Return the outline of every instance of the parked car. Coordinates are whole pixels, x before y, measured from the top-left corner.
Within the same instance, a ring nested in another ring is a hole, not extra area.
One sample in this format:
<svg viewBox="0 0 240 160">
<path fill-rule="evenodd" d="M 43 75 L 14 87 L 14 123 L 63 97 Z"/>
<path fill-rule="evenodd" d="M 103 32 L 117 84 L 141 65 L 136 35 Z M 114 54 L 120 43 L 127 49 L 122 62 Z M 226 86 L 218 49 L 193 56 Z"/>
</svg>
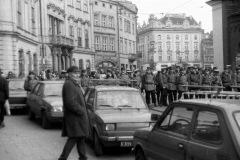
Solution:
<svg viewBox="0 0 240 160">
<path fill-rule="evenodd" d="M 124 86 L 108 86 L 98 85 L 100 86 L 90 87 L 86 89 L 85 95 L 85 99 L 87 104 L 87 108 L 90 122 L 91 132 L 90 138 L 93 143 L 95 154 L 99 156 L 103 155 L 103 151 L 105 147 L 127 147 L 131 148 L 133 140 L 133 134 L 136 129 L 148 127 L 149 129 L 155 122 L 151 120 L 151 114 L 141 94 L 138 89 L 133 88 Z"/>
<path fill-rule="evenodd" d="M 26 107 L 26 101 L 27 95 L 27 91 L 24 90 L 24 83 L 25 79 L 8 79 L 9 87 L 9 99 L 10 109 L 25 109 Z"/>
<path fill-rule="evenodd" d="M 46 128 L 51 128 L 52 124 L 53 123 L 57 122 L 61 122 L 63 118 L 63 110 L 62 93 L 63 81 L 39 81 L 36 85 L 34 89 L 30 92 L 27 98 L 28 114 L 29 119 L 31 120 L 35 119 L 36 116 L 41 118 L 41 124 L 43 128 L 48 129 Z"/>
<path fill-rule="evenodd" d="M 135 157 L 136 160 L 174 160 L 172 159 L 181 160 L 223 160 L 240 160 L 240 100 L 225 100 L 215 99 L 209 100 L 203 99 L 199 100 L 193 99 L 195 100 L 184 100 L 172 103 L 163 113 L 161 116 L 156 115 L 152 115 L 152 119 L 158 120 L 155 126 L 151 130 L 150 128 L 140 129 L 135 132 L 133 141 Z"/>
</svg>

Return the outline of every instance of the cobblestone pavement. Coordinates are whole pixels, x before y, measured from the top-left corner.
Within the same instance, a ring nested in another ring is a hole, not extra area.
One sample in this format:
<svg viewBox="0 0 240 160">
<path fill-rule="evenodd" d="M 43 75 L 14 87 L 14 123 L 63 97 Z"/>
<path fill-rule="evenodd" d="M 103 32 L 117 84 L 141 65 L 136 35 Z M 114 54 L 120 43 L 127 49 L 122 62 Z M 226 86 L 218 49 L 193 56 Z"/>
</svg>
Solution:
<svg viewBox="0 0 240 160">
<path fill-rule="evenodd" d="M 14 115 L 12 116 L 5 116 L 5 122 L 6 126 L 0 130 L 0 160 L 57 160 L 62 150 L 67 138 L 61 136 L 61 125 L 57 126 L 52 129 L 48 130 L 42 129 L 38 121 L 32 121 L 28 120 L 27 116 L 23 115 Z M 112 160 L 133 160 L 134 156 L 131 154 L 130 149 L 126 150 L 122 150 L 118 149 L 107 151 L 106 155 L 99 158 L 94 155 L 94 152 L 90 144 L 86 144 L 88 159 L 91 160 L 103 160 L 107 159 Z M 76 148 L 73 149 L 70 155 L 69 160 L 77 160 L 78 156 Z"/>
</svg>

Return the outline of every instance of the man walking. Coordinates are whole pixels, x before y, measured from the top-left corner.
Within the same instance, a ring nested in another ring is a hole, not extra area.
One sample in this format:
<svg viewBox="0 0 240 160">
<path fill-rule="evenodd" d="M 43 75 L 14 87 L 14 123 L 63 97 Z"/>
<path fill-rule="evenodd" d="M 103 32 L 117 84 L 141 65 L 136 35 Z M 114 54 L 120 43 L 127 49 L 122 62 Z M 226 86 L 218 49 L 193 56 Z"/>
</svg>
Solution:
<svg viewBox="0 0 240 160">
<path fill-rule="evenodd" d="M 67 73 L 68 71 L 69 76 L 65 81 L 62 92 L 63 102 L 63 108 L 64 112 L 63 125 L 62 136 L 65 137 L 65 136 L 69 137 L 65 145 L 59 160 L 67 160 L 68 157 L 73 147 L 77 144 L 77 149 L 79 156 L 79 160 L 87 160 L 85 146 L 85 138 L 87 137 L 88 133 L 88 124 L 89 124 L 85 103 L 84 97 L 83 95 L 81 86 L 79 84 L 79 79 L 80 71 L 77 66 L 73 66 L 69 68 L 68 67 Z"/>
<path fill-rule="evenodd" d="M 3 128 L 5 126 L 4 122 L 4 118 L 5 110 L 4 105 L 7 99 L 8 101 L 9 97 L 9 88 L 8 83 L 6 79 L 4 77 L 0 76 L 0 128 Z M 1 68 L 0 71 L 1 73 Z"/>
</svg>

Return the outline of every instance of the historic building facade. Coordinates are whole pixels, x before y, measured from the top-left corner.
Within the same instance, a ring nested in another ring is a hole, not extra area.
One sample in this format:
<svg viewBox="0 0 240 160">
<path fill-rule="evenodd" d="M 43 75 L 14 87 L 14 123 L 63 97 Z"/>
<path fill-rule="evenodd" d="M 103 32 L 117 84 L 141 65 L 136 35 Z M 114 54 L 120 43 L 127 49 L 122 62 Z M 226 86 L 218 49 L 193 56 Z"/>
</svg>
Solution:
<svg viewBox="0 0 240 160">
<path fill-rule="evenodd" d="M 213 67 L 214 63 L 214 59 L 213 44 L 213 39 L 212 34 L 206 33 L 202 35 L 201 50 L 202 54 L 203 66 L 205 68 L 209 67 Z"/>
<path fill-rule="evenodd" d="M 238 0 L 224 1 L 219 1 L 211 0 L 206 3 L 212 6 L 213 26 L 213 35 L 214 57 L 214 65 L 218 66 L 221 71 L 226 65 L 231 65 L 234 70 L 236 66 L 236 65 L 240 65 L 240 1 Z"/>
<path fill-rule="evenodd" d="M 118 16 L 119 36 L 118 41 L 119 39 L 119 64 L 121 65 L 121 69 L 131 70 L 135 70 L 137 67 L 137 62 L 138 58 L 136 50 L 137 43 L 136 42 L 137 32 L 136 26 L 137 28 L 137 10 L 138 12 L 136 5 L 135 5 L 130 2 L 121 2 L 120 0 L 119 5 Z"/>
<path fill-rule="evenodd" d="M 0 3 L 0 47 L 0 67 L 5 74 L 11 71 L 17 76 L 23 77 L 27 75 L 29 70 L 33 70 L 38 73 L 39 69 L 39 47 L 38 49 L 39 43 L 39 32 L 38 28 L 39 24 L 38 18 L 39 8 L 39 2 L 35 0 L 18 0 L 14 1 L 5 0 L 1 0 Z"/>
<path fill-rule="evenodd" d="M 75 65 L 82 69 L 94 70 L 95 67 L 94 62 L 93 33 L 92 3 L 91 0 L 16 0 L 16 4 L 8 0 L 2 0 L 0 3 L 0 49 L 0 67 L 5 74 L 11 70 L 16 76 L 25 77 L 29 71 L 33 70 L 37 73 L 43 70 L 52 69 L 50 70 L 59 72 L 62 70 L 66 70 L 70 65 Z"/>
<path fill-rule="evenodd" d="M 148 66 L 154 65 L 156 68 L 158 70 L 164 67 L 170 66 L 177 63 L 187 63 L 194 66 L 202 66 L 201 45 L 201 36 L 203 31 L 201 28 L 201 22 L 197 23 L 192 16 L 187 17 L 184 13 L 182 14 L 166 14 L 163 18 L 159 19 L 155 18 L 154 15 L 150 15 L 148 23 L 138 27 L 138 53 L 142 54 L 142 69 L 144 69 Z"/>
</svg>

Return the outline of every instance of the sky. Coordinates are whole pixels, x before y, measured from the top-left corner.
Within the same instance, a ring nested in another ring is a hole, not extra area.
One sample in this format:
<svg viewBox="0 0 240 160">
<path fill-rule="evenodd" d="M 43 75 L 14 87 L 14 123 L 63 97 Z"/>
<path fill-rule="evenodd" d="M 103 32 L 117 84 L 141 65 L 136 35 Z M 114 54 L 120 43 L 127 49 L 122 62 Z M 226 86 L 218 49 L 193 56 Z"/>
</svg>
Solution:
<svg viewBox="0 0 240 160">
<path fill-rule="evenodd" d="M 212 7 L 205 3 L 210 0 L 130 0 L 128 1 L 132 1 L 132 3 L 136 4 L 138 8 L 138 22 L 142 25 L 144 20 L 147 23 L 149 16 L 149 15 L 153 13 L 156 17 L 160 18 L 164 16 L 167 13 L 186 13 L 186 17 L 192 15 L 194 19 L 198 22 L 201 21 L 202 23 L 202 29 L 204 29 L 205 33 L 212 31 Z"/>
</svg>

